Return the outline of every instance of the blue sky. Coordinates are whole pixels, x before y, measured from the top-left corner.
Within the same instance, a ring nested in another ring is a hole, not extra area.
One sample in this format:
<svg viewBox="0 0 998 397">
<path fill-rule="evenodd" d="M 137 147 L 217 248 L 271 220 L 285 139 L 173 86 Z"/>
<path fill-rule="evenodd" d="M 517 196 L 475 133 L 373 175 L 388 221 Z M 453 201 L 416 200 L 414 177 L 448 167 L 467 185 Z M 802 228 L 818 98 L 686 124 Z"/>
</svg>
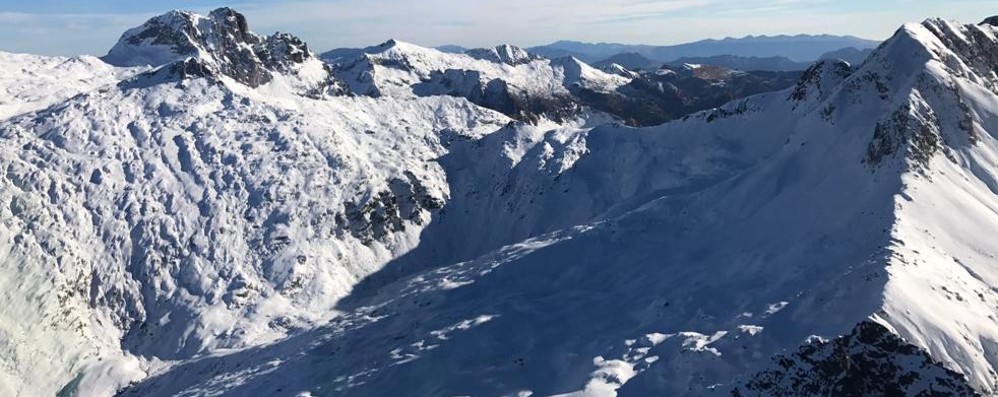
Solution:
<svg viewBox="0 0 998 397">
<path fill-rule="evenodd" d="M 747 35 L 813 33 L 848 34 L 875 39 L 886 38 L 903 23 L 936 16 L 976 23 L 998 11 L 993 0 L 650 0 L 237 0 L 230 2 L 199 0 L 188 1 L 60 0 L 0 0 L 0 51 L 61 55 L 87 54 L 102 55 L 113 44 L 124 30 L 140 24 L 149 17 L 171 9 L 186 9 L 206 12 L 218 6 L 231 6 L 247 15 L 252 31 L 268 34 L 279 30 L 302 36 L 316 50 L 371 45 L 393 38 L 425 45 L 456 44 L 466 46 L 488 46 L 505 43 L 529 46 L 565 39 L 585 41 L 655 44 L 673 44 L 707 38 L 738 37 Z"/>
</svg>

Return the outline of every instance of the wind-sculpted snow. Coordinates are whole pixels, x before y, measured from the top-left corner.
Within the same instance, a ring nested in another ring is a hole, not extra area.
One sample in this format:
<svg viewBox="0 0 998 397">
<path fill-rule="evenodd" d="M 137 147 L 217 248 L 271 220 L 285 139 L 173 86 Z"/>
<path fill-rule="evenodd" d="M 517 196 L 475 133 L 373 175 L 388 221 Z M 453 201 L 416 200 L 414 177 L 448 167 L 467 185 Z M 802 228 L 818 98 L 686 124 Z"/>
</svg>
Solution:
<svg viewBox="0 0 998 397">
<path fill-rule="evenodd" d="M 359 279 L 417 244 L 420 224 L 426 224 L 448 194 L 441 169 L 431 161 L 444 152 L 443 139 L 473 138 L 500 127 L 507 119 L 451 97 L 402 102 L 328 97 L 320 101 L 294 95 L 270 96 L 284 91 L 276 82 L 253 89 L 209 75 L 189 74 L 186 79 L 156 80 L 155 73 L 101 88 L 41 112 L 12 119 L 2 124 L 2 146 L 3 256 L 5 290 L 21 292 L 5 296 L 10 307 L 2 313 L 4 347 L 14 350 L 4 356 L 4 392 L 21 389 L 28 395 L 53 393 L 84 368 L 121 355 L 163 360 L 187 358 L 202 352 L 259 343 L 299 330 L 331 314 L 332 305 Z M 78 384 L 82 390 L 105 381 L 83 377 Z M 142 374 L 132 371 L 113 381 L 122 385 Z M 33 344 L 17 335 L 33 335 L 51 342 Z"/>
<path fill-rule="evenodd" d="M 892 192 L 898 187 L 897 172 L 883 172 L 881 181 L 863 177 L 869 173 L 861 162 L 863 137 L 841 140 L 815 119 L 796 128 L 773 129 L 775 144 L 730 151 L 757 154 L 743 160 L 746 165 L 725 167 L 716 180 L 670 194 L 667 190 L 580 227 L 556 232 L 508 246 L 475 260 L 430 271 L 384 288 L 378 295 L 354 305 L 366 320 L 333 321 L 332 329 L 272 348 L 289 349 L 273 355 L 296 358 L 270 369 L 272 375 L 252 376 L 233 393 L 274 393 L 277 389 L 322 395 L 512 395 L 528 391 L 541 396 L 585 391 L 594 395 L 611 395 L 621 384 L 634 395 L 702 393 L 759 363 L 789 343 L 795 345 L 812 333 L 839 335 L 876 309 L 886 275 L 882 260 L 890 235 Z M 237 374 L 210 368 L 228 368 L 247 357 L 236 355 L 183 367 L 130 391 L 133 395 L 178 394 L 174 379 L 202 376 L 197 393 L 210 393 Z M 668 125 L 657 131 L 632 131 L 651 141 L 671 138 L 681 142 L 703 136 L 684 129 L 709 123 L 699 120 Z M 580 182 L 599 180 L 585 174 L 608 173 L 615 166 L 604 162 L 602 169 L 583 167 L 579 158 L 570 169 L 579 171 L 567 185 L 580 197 L 587 196 Z M 641 145 L 598 145 L 589 140 L 587 158 L 629 159 L 626 149 Z M 708 124 L 723 132 L 738 121 L 751 122 L 754 115 L 746 114 Z M 650 166 L 645 176 L 667 180 L 670 166 Z M 830 162 L 844 168 L 843 172 L 818 179 Z M 544 150 L 526 154 L 518 163 L 527 164 L 545 156 Z M 786 130 L 803 135 L 785 146 Z M 454 332 L 438 333 L 456 324 L 470 324 Z M 542 207 L 554 218 L 558 207 Z M 621 180 L 624 187 L 638 180 Z M 549 200 L 546 194 L 531 199 Z"/>
<path fill-rule="evenodd" d="M 23 54 L 0 53 L 0 95 L 0 121 L 17 115 L 40 110 L 101 86 L 111 84 L 135 74 L 142 72 L 144 68 L 116 68 L 92 57 L 84 56 L 70 58 L 58 57 L 47 57 Z"/>
<path fill-rule="evenodd" d="M 443 160 L 453 196 L 416 249 L 363 284 L 340 306 L 354 313 L 303 338 L 175 368 L 128 392 L 137 395 L 229 391 L 236 393 L 300 392 L 315 395 L 696 395 L 730 391 L 767 367 L 771 356 L 793 350 L 813 335 L 834 339 L 876 314 L 933 365 L 920 367 L 899 356 L 888 361 L 899 382 L 881 386 L 916 391 L 907 373 L 929 378 L 943 367 L 953 394 L 965 393 L 963 379 L 982 393 L 995 391 L 995 288 L 991 260 L 998 247 L 984 240 L 994 228 L 994 170 L 994 114 L 995 93 L 967 78 L 936 73 L 934 57 L 910 57 L 929 40 L 917 24 L 904 29 L 858 70 L 821 79 L 805 78 L 797 89 L 742 101 L 655 129 L 635 130 L 618 127 L 546 130 L 516 125 L 463 147 L 456 143 Z M 925 153 L 919 135 L 897 134 L 895 148 L 874 163 L 867 157 L 882 122 L 905 110 L 922 119 L 928 113 L 952 115 L 933 119 L 940 149 Z M 251 370 L 224 370 L 257 355 L 273 366 Z M 941 222 L 960 205 L 976 215 L 923 227 L 925 221 Z M 468 236 L 471 224 L 489 224 L 482 237 Z M 412 271 L 418 273 L 372 293 L 371 289 Z M 858 360 L 879 360 L 881 352 L 859 353 Z M 472 261 L 423 271 L 427 266 L 468 259 Z M 191 376 L 203 378 L 192 387 L 175 385 Z M 826 377 L 850 376 L 833 365 Z M 947 82 L 962 86 L 961 104 Z M 947 239 L 923 231 L 947 229 Z M 971 196 L 944 191 L 957 185 Z M 488 152 L 500 152 L 499 161 L 485 160 Z M 946 205 L 953 209 L 941 213 L 930 208 Z M 978 133 L 972 146 L 968 126 Z M 923 301 L 926 291 L 939 292 Z"/>
<path fill-rule="evenodd" d="M 314 61 L 267 69 L 272 78 L 263 82 L 224 72 L 241 61 L 212 52 L 172 59 L 149 71 L 108 67 L 122 77 L 80 86 L 80 92 L 43 109 L 29 95 L 15 97 L 17 106 L 38 106 L 0 124 L 0 395 L 129 396 L 278 395 L 307 396 L 596 396 L 805 394 L 946 391 L 954 395 L 998 391 L 998 276 L 994 232 L 998 223 L 998 77 L 987 55 L 997 41 L 995 28 L 932 20 L 904 27 L 858 68 L 835 62 L 819 63 L 787 90 L 742 98 L 653 128 L 627 128 L 606 112 L 547 103 L 530 121 L 498 108 L 517 98 L 567 98 L 574 107 L 583 93 L 618 92 L 633 81 L 593 69 L 571 59 L 497 62 L 391 42 L 367 49 L 335 67 L 336 80 Z M 735 71 L 683 70 L 728 83 Z M 516 97 L 523 89 L 542 96 Z"/>
</svg>

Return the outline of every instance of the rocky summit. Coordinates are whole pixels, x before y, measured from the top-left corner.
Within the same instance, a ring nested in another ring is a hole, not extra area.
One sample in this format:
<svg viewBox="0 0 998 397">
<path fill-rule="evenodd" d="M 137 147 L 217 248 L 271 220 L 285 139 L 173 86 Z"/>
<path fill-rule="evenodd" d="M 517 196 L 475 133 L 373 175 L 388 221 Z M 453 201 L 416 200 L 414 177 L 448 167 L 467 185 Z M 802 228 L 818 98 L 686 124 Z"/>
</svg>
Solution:
<svg viewBox="0 0 998 397">
<path fill-rule="evenodd" d="M 270 36 L 259 36 L 251 32 L 245 16 L 229 8 L 218 8 L 206 16 L 183 11 L 173 11 L 151 19 L 141 26 L 124 33 L 119 41 L 102 59 L 110 64 L 121 67 L 149 65 L 159 66 L 192 58 L 199 60 L 204 67 L 216 69 L 219 73 L 251 87 L 258 87 L 272 80 L 275 73 L 285 74 L 314 57 L 305 43 L 295 36 L 284 33 L 276 33 Z"/>
<path fill-rule="evenodd" d="M 631 71 L 622 65 L 598 69 L 572 56 L 545 58 L 508 46 L 450 54 L 397 40 L 319 57 L 292 34 L 256 35 L 243 15 L 224 7 L 207 15 L 170 11 L 126 32 L 105 58 L 0 54 L 0 392 L 0 396 L 314 396 L 990 396 L 998 393 L 998 80 L 998 26 L 934 19 L 904 25 L 859 63 L 822 59 L 801 72 L 759 72 L 693 62 Z"/>
</svg>

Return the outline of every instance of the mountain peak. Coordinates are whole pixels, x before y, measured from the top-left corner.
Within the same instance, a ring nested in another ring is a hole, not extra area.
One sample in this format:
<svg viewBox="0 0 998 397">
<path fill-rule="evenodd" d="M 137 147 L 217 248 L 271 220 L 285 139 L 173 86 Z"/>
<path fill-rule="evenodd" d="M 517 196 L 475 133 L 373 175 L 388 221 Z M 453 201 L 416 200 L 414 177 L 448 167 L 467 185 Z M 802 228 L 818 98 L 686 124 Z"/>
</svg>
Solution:
<svg viewBox="0 0 998 397">
<path fill-rule="evenodd" d="M 413 47 L 424 48 L 420 46 L 412 43 L 411 43 L 393 38 L 391 38 L 384 42 L 374 47 L 379 48 L 387 49 L 396 48 L 403 48 L 401 49 Z"/>
<path fill-rule="evenodd" d="M 981 25 L 985 25 L 998 26 L 998 15 L 994 16 L 992 16 L 987 18 L 979 24 Z"/>
<path fill-rule="evenodd" d="M 416 44 L 392 38 L 384 42 L 374 46 L 361 49 L 355 54 L 351 55 L 364 54 L 395 53 L 403 54 L 424 53 L 428 51 L 433 52 L 440 52 L 439 50 L 425 47 Z"/>
<path fill-rule="evenodd" d="M 529 63 L 534 60 L 541 59 L 539 56 L 532 54 L 521 48 L 513 45 L 504 44 L 491 48 L 484 48 L 468 50 L 466 54 L 476 59 L 492 61 L 493 62 L 506 64 L 514 66 Z"/>
<path fill-rule="evenodd" d="M 220 73 L 252 87 L 257 87 L 272 81 L 274 73 L 293 73 L 294 66 L 302 63 L 314 57 L 308 49 L 307 44 L 295 36 L 284 33 L 277 33 L 271 36 L 259 36 L 250 31 L 245 16 L 231 8 L 223 7 L 212 11 L 206 16 L 187 11 L 173 11 L 152 18 L 140 26 L 126 31 L 103 60 L 115 66 L 138 66 L 145 65 L 160 66 L 183 61 L 188 58 L 197 58 Z"/>
</svg>

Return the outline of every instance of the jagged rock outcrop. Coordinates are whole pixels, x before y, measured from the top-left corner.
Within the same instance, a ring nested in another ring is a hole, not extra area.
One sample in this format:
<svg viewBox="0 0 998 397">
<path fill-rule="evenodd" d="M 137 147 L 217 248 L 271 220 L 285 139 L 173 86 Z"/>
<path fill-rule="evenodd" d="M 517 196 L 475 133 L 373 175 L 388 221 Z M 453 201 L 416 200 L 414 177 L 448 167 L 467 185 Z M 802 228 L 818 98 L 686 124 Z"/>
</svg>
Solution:
<svg viewBox="0 0 998 397">
<path fill-rule="evenodd" d="M 382 241 L 392 233 L 406 230 L 406 223 L 418 226 L 423 225 L 425 218 L 429 218 L 429 212 L 441 209 L 444 205 L 444 199 L 433 196 L 414 174 L 406 171 L 405 178 L 394 178 L 388 182 L 388 190 L 379 192 L 364 203 L 348 202 L 344 205 L 344 211 L 336 216 L 339 235 L 347 233 L 367 244 Z"/>
<path fill-rule="evenodd" d="M 771 367 L 752 376 L 731 392 L 734 397 L 812 397 L 830 396 L 853 397 L 876 396 L 920 397 L 939 396 L 965 397 L 980 396 L 978 392 L 969 386 L 963 375 L 946 368 L 931 357 L 923 350 L 907 342 L 884 326 L 873 321 L 863 321 L 849 334 L 830 340 L 815 338 L 796 352 L 775 357 Z"/>
<path fill-rule="evenodd" d="M 822 100 L 826 98 L 830 95 L 832 90 L 836 88 L 851 74 L 853 70 L 849 64 L 840 60 L 819 60 L 806 70 L 802 74 L 790 94 L 789 99 L 799 102 L 810 100 Z"/>
<path fill-rule="evenodd" d="M 318 61 L 301 39 L 286 33 L 276 33 L 270 36 L 259 36 L 250 31 L 245 16 L 228 7 L 214 10 L 206 16 L 184 11 L 173 11 L 151 19 L 139 27 L 127 31 L 103 59 L 110 64 L 118 66 L 161 66 L 177 62 L 182 64 L 167 67 L 183 75 L 190 75 L 184 71 L 195 65 L 186 60 L 193 57 L 200 66 L 194 75 L 205 76 L 209 70 L 231 78 L 251 87 L 257 87 L 272 81 L 275 74 L 295 75 L 306 61 Z"/>
<path fill-rule="evenodd" d="M 290 37 L 248 39 L 245 21 L 224 10 L 193 23 L 161 17 L 178 34 L 139 34 L 147 55 L 168 60 L 151 71 L 93 86 L 0 124 L 0 395 L 141 396 L 214 395 L 428 396 L 451 395 L 715 395 L 737 386 L 742 393 L 920 393 L 928 391 L 993 394 L 998 387 L 998 292 L 994 264 L 998 218 L 998 97 L 992 52 L 996 28 L 937 21 L 908 25 L 847 76 L 828 62 L 807 78 L 689 65 L 634 77 L 607 74 L 569 57 L 512 65 L 390 41 L 335 66 L 357 97 L 301 96 L 326 79 L 326 68 Z M 257 74 L 234 70 L 242 61 L 258 65 Z M 613 120 L 642 125 L 679 118 L 652 128 L 631 128 Z M 730 100 L 784 84 L 790 89 Z M 809 334 L 823 336 L 795 353 Z M 287 93 L 288 82 L 308 82 Z"/>
</svg>

